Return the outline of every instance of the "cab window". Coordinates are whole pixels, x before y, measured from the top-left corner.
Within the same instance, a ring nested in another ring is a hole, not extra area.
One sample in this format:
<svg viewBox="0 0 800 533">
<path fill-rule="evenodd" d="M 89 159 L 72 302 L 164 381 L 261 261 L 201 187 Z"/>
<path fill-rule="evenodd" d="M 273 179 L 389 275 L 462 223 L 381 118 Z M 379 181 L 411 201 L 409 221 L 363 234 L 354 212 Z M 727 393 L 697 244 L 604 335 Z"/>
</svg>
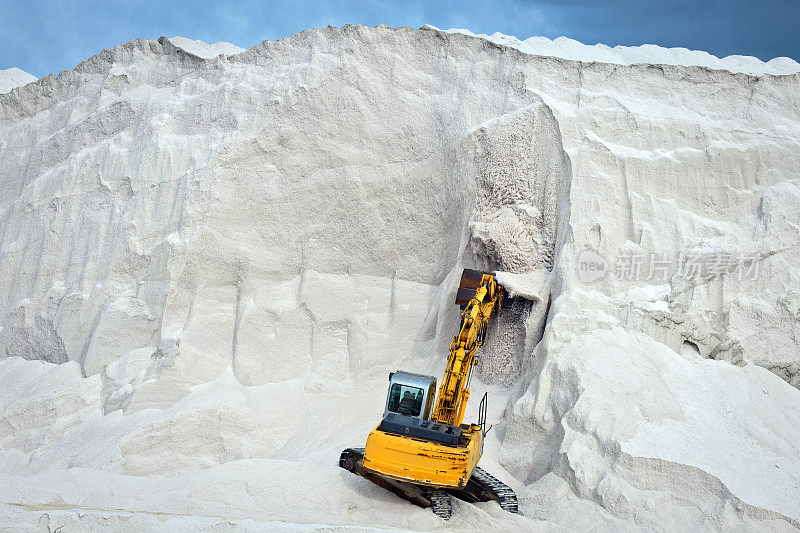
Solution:
<svg viewBox="0 0 800 533">
<path fill-rule="evenodd" d="M 430 419 L 431 414 L 431 410 L 435 393 L 435 387 L 433 383 L 429 387 L 428 396 L 426 404 L 425 411 L 423 418 Z"/>
<path fill-rule="evenodd" d="M 422 402 L 424 394 L 421 388 L 396 383 L 390 388 L 388 407 L 389 411 L 409 416 L 419 416 L 422 406 Z"/>
</svg>

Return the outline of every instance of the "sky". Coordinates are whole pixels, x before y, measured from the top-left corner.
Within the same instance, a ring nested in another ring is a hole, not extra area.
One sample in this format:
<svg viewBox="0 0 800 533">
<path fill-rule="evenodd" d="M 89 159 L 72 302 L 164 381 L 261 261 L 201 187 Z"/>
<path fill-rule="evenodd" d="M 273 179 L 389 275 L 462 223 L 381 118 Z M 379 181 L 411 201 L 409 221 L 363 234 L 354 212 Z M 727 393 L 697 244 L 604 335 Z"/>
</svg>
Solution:
<svg viewBox="0 0 800 533">
<path fill-rule="evenodd" d="M 208 42 L 227 41 L 245 48 L 262 41 L 283 38 L 308 28 L 354 24 L 420 27 L 427 23 L 443 29 L 465 28 L 477 33 L 504 33 L 523 39 L 533 36 L 557 37 L 566 36 L 587 44 L 628 45 L 650 44 L 704 50 L 721 57 L 734 54 L 751 55 L 767 60 L 784 55 L 800 62 L 800 0 L 657 0 L 623 0 L 583 1 L 579 0 L 433 1 L 411 0 L 393 2 L 380 0 L 338 1 L 203 0 L 122 2 L 113 0 L 0 0 L 0 69 L 18 67 L 38 77 L 72 68 L 99 51 L 133 39 L 179 35 Z"/>
</svg>

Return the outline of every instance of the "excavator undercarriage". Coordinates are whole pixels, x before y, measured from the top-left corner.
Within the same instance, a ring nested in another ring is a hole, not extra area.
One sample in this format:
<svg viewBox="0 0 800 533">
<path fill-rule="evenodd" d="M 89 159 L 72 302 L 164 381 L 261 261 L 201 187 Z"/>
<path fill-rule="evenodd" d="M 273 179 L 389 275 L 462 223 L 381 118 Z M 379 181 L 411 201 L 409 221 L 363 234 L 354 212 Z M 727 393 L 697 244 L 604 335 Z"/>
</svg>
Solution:
<svg viewBox="0 0 800 533">
<path fill-rule="evenodd" d="M 347 448 L 340 455 L 339 466 L 351 472 L 361 476 L 411 502 L 423 508 L 431 508 L 436 515 L 446 520 L 452 516 L 452 496 L 468 502 L 476 502 L 497 501 L 504 510 L 514 513 L 518 513 L 518 504 L 516 495 L 512 489 L 480 468 L 475 467 L 466 485 L 460 489 L 449 488 L 445 489 L 425 486 L 389 478 L 379 475 L 367 470 L 363 466 L 363 458 L 364 448 Z"/>
</svg>

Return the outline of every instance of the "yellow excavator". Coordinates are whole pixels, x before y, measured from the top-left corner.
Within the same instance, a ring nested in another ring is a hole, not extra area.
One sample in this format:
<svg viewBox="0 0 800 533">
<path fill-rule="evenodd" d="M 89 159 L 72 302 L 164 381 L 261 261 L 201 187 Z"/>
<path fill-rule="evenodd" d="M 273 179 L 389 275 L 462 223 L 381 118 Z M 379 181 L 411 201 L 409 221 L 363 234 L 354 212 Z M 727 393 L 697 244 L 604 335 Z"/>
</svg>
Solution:
<svg viewBox="0 0 800 533">
<path fill-rule="evenodd" d="M 490 319 L 510 303 L 507 293 L 498 283 L 493 273 L 464 269 L 455 302 L 462 307 L 460 331 L 452 340 L 446 368 L 436 396 L 436 377 L 400 371 L 390 373 L 388 393 L 383 418 L 377 427 L 368 434 L 365 448 L 348 448 L 342 452 L 339 463 L 341 467 L 360 475 L 418 505 L 432 508 L 434 513 L 447 520 L 452 514 L 452 495 L 469 502 L 497 500 L 502 508 L 514 513 L 518 512 L 517 498 L 513 490 L 477 466 L 483 451 L 483 442 L 486 431 L 486 394 L 480 404 L 477 424 L 462 424 L 468 398 L 471 372 L 477 361 L 477 351 L 483 344 Z"/>
</svg>

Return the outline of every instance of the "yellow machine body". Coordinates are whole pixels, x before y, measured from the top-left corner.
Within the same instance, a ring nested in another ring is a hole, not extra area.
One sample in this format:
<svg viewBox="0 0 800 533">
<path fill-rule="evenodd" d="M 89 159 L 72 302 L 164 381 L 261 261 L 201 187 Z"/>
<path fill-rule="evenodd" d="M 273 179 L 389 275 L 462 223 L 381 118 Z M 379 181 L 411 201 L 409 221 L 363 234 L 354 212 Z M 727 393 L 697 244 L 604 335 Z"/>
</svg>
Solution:
<svg viewBox="0 0 800 533">
<path fill-rule="evenodd" d="M 398 435 L 381 431 L 377 427 L 368 435 L 362 466 L 368 471 L 397 480 L 435 487 L 452 488 L 464 488 L 481 456 L 483 434 L 479 425 L 464 425 L 462 436 L 464 443 L 454 446 L 418 438 Z"/>
<path fill-rule="evenodd" d="M 482 344 L 489 320 L 500 306 L 503 291 L 492 274 L 465 269 L 455 302 L 463 307 L 460 330 L 451 343 L 447 365 L 439 388 L 435 406 L 432 405 L 431 394 L 424 395 L 429 399 L 426 410 L 421 409 L 424 387 L 418 388 L 419 394 L 415 411 L 402 413 L 392 407 L 391 400 L 392 392 L 391 375 L 389 397 L 384 420 L 368 435 L 361 466 L 369 472 L 397 480 L 434 487 L 449 488 L 464 488 L 482 455 L 483 443 L 482 425 L 462 424 L 466 406 L 470 393 L 468 386 L 471 369 L 477 362 L 476 352 Z M 432 391 L 435 386 L 435 379 L 431 377 L 397 372 L 413 379 L 430 379 Z M 404 423 L 386 423 L 401 419 Z M 442 430 L 450 440 L 443 438 Z"/>
</svg>

